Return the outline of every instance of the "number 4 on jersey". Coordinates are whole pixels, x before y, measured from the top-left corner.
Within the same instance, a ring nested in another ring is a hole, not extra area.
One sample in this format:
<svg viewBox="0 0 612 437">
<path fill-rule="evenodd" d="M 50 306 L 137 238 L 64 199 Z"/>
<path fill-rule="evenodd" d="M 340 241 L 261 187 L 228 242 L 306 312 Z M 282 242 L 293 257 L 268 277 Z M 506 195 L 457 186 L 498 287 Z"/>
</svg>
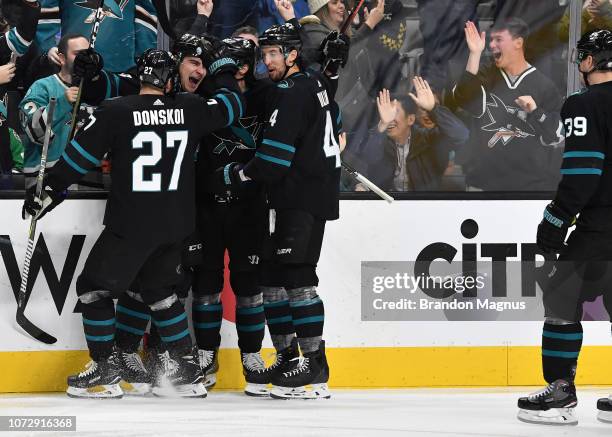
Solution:
<svg viewBox="0 0 612 437">
<path fill-rule="evenodd" d="M 334 133 L 331 115 L 329 111 L 326 111 L 326 120 L 323 149 L 326 157 L 335 157 L 336 165 L 334 166 L 338 169 L 341 165 L 340 152 L 340 148 L 338 143 L 336 140 Z"/>
</svg>

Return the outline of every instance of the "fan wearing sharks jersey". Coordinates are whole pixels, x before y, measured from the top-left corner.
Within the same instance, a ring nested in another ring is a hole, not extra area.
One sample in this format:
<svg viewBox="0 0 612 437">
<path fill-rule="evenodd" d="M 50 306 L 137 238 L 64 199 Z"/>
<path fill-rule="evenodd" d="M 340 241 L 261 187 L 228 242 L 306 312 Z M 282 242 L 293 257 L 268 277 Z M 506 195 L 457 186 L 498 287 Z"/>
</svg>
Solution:
<svg viewBox="0 0 612 437">
<path fill-rule="evenodd" d="M 95 45 L 100 54 L 104 57 L 106 68 L 113 72 L 123 72 L 135 66 L 135 59 L 148 49 L 156 47 L 157 39 L 157 20 L 156 11 L 151 0 L 104 0 L 104 16 L 101 22 Z M 55 35 L 59 33 L 63 35 L 74 33 L 90 36 L 96 11 L 100 0 L 41 0 L 42 7 L 36 37 L 36 41 L 43 52 L 56 51 Z"/>
<path fill-rule="evenodd" d="M 452 100 L 471 116 L 471 151 L 465 166 L 466 182 L 470 189 L 492 191 L 532 191 L 553 190 L 558 182 L 558 169 L 563 139 L 559 112 L 561 105 L 560 96 L 552 81 L 525 60 L 524 47 L 528 31 L 526 23 L 516 18 L 510 18 L 495 25 L 491 32 L 490 48 L 493 53 L 495 64 L 488 67 L 480 67 L 480 59 L 486 43 L 485 32 L 479 34 L 474 24 L 469 21 L 465 26 L 466 39 L 470 52 L 465 72 L 453 90 Z"/>
</svg>

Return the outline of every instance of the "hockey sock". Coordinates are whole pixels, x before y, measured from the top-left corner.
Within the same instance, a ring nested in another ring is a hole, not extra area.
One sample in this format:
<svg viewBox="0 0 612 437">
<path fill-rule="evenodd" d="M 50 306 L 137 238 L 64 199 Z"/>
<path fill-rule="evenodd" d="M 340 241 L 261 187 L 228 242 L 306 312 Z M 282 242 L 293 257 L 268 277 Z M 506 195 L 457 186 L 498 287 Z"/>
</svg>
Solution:
<svg viewBox="0 0 612 437">
<path fill-rule="evenodd" d="M 151 316 L 149 308 L 138 294 L 128 291 L 122 294 L 118 300 L 116 308 L 116 344 L 121 350 L 129 352 L 136 352 L 143 337 Z"/>
<path fill-rule="evenodd" d="M 208 350 L 213 350 L 219 347 L 221 341 L 220 334 L 223 312 L 222 305 L 220 302 L 220 293 L 194 296 L 192 310 L 193 323 L 197 344 L 199 349 Z"/>
<path fill-rule="evenodd" d="M 149 305 L 152 315 L 153 322 L 156 326 L 162 341 L 170 350 L 182 351 L 190 349 L 192 344 L 188 324 L 187 315 L 182 304 L 173 292 L 172 295 L 162 300 Z"/>
<path fill-rule="evenodd" d="M 545 380 L 550 383 L 558 379 L 562 379 L 573 381 L 575 374 L 577 362 L 582 343 L 583 331 L 581 323 L 556 324 L 545 322 L 543 327 L 542 342 L 542 355 L 543 371 Z"/>
<path fill-rule="evenodd" d="M 286 290 L 282 287 L 260 287 L 263 293 L 264 308 L 265 316 L 272 342 L 276 350 L 280 351 L 290 346 L 291 342 L 295 335 L 295 333 L 292 322 L 291 313 L 289 305 L 289 300 Z"/>
<path fill-rule="evenodd" d="M 315 286 L 310 286 L 287 290 L 293 325 L 297 335 L 300 348 L 303 353 L 313 352 L 318 350 L 322 337 L 324 321 L 324 309 L 323 302 L 317 294 Z"/>
<path fill-rule="evenodd" d="M 113 301 L 108 297 L 104 297 L 98 300 L 91 302 L 85 303 L 83 298 L 87 299 L 87 296 L 81 296 L 82 308 L 82 317 L 85 335 L 91 358 L 95 361 L 103 360 L 109 357 L 113 351 L 115 332 L 115 313 Z M 88 295 L 96 292 L 92 291 Z"/>
<path fill-rule="evenodd" d="M 236 326 L 238 337 L 238 345 L 241 351 L 245 353 L 252 353 L 260 351 L 265 331 L 265 319 L 262 294 L 260 293 L 253 296 L 236 296 Z"/>
</svg>

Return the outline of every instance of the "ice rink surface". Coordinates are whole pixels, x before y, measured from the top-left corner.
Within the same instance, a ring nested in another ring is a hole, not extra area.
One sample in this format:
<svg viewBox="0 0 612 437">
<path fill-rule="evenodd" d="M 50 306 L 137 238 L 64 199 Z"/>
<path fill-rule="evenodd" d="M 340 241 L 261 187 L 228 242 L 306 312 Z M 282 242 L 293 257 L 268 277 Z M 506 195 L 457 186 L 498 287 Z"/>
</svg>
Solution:
<svg viewBox="0 0 612 437">
<path fill-rule="evenodd" d="M 0 395 L 0 415 L 76 415 L 77 432 L 52 433 L 0 432 L 0 437 L 7 435 L 24 436 L 28 435 L 151 436 L 245 437 L 258 435 L 266 437 L 321 436 L 470 436 L 544 437 L 551 436 L 612 436 L 612 424 L 608 425 L 596 420 L 596 400 L 609 394 L 609 388 L 580 388 L 577 412 L 580 423 L 576 426 L 546 426 L 525 424 L 516 419 L 516 398 L 534 390 L 517 388 L 503 389 L 425 389 L 403 390 L 335 390 L 331 400 L 291 401 L 249 398 L 237 392 L 211 391 L 208 398 L 195 400 L 125 397 L 119 400 L 83 400 L 71 399 L 62 394 L 20 395 Z"/>
</svg>

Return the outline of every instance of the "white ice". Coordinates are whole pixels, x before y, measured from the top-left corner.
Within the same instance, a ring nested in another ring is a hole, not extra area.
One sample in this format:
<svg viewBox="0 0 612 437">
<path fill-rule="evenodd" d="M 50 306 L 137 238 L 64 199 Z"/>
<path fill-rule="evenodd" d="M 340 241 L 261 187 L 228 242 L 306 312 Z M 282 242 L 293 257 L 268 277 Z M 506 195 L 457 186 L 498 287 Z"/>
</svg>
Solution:
<svg viewBox="0 0 612 437">
<path fill-rule="evenodd" d="M 534 388 L 467 389 L 361 390 L 335 390 L 331 400 L 290 401 L 250 398 L 238 392 L 211 391 L 206 399 L 181 400 L 153 398 L 125 398 L 118 400 L 85 400 L 71 399 L 62 394 L 34 395 L 0 395 L 0 415 L 76 415 L 78 433 L 14 433 L 15 436 L 36 435 L 138 436 L 261 437 L 328 436 L 420 436 L 427 437 L 472 436 L 536 437 L 559 436 L 612 436 L 612 426 L 596 421 L 596 399 L 609 395 L 609 388 L 581 388 L 579 389 L 578 426 L 565 427 L 524 424 L 516 419 L 516 398 L 529 392 Z M 0 432 L 1 437 L 11 434 Z"/>
</svg>

